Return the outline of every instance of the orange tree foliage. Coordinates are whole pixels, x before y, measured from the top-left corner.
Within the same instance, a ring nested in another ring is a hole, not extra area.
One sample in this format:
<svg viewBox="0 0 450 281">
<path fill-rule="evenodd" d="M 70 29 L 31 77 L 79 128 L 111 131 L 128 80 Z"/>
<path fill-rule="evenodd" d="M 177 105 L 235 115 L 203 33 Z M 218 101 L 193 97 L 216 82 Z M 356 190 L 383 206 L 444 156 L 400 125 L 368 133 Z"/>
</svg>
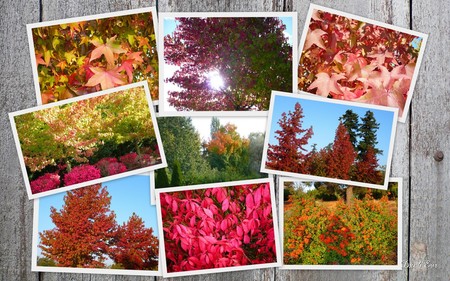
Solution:
<svg viewBox="0 0 450 281">
<path fill-rule="evenodd" d="M 129 219 L 129 220 L 117 229 L 114 240 L 113 247 L 110 248 L 110 255 L 116 264 L 128 269 L 134 269 L 157 270 L 158 266 L 159 246 L 158 239 L 153 234 L 153 228 L 146 228 L 142 219 L 134 213 Z"/>
<path fill-rule="evenodd" d="M 308 163 L 306 162 L 308 158 L 307 150 L 304 148 L 313 134 L 313 128 L 303 129 L 302 127 L 303 110 L 300 103 L 296 102 L 294 111 L 290 111 L 286 114 L 284 111 L 281 118 L 278 122 L 280 129 L 274 132 L 278 135 L 274 137 L 278 140 L 278 145 L 268 144 L 266 167 L 272 169 L 300 173 L 305 173 L 308 168 Z"/>
<path fill-rule="evenodd" d="M 379 26 L 322 11 L 315 10 L 312 16 L 299 64 L 298 72 L 299 76 L 298 85 L 299 90 L 308 91 L 326 97 L 395 107 L 399 108 L 400 117 L 404 108 L 422 41 L 422 38 Z"/>
<path fill-rule="evenodd" d="M 148 81 L 153 100 L 158 100 L 158 59 L 156 49 L 155 29 L 151 12 L 114 17 L 34 28 L 32 31 L 42 103 L 44 104 L 90 93 L 118 86 L 140 81 Z"/>
<path fill-rule="evenodd" d="M 116 228 L 115 215 L 110 209 L 110 203 L 111 199 L 106 189 L 97 184 L 89 187 L 69 191 L 64 198 L 64 208 L 58 212 L 54 207 L 52 207 L 50 216 L 56 228 L 43 231 L 40 235 L 41 242 L 39 246 L 42 250 L 42 255 L 55 261 L 57 266 L 68 267 L 104 267 L 104 262 L 107 256 L 110 241 L 112 240 Z"/>
<path fill-rule="evenodd" d="M 284 263 L 299 265 L 318 265 L 337 264 L 384 265 L 397 264 L 397 248 L 398 244 L 397 235 L 397 212 L 390 209 L 386 195 L 380 200 L 374 200 L 369 194 L 362 200 L 354 199 L 351 206 L 345 204 L 342 200 L 338 201 L 336 207 L 328 207 L 311 196 L 293 195 L 292 200 L 292 206 L 284 212 Z"/>
<path fill-rule="evenodd" d="M 40 241 L 39 247 L 42 251 L 42 255 L 50 261 L 54 266 L 65 267 L 105 268 L 107 259 L 111 259 L 116 263 L 113 268 L 119 268 L 145 270 L 156 270 L 158 265 L 159 246 L 157 237 L 153 236 L 153 228 L 145 228 L 143 221 L 140 217 L 133 213 L 129 220 L 121 226 L 117 225 L 115 212 L 110 209 L 111 198 L 106 187 L 103 188 L 99 184 L 69 191 L 64 197 L 64 204 L 59 212 L 52 206 L 50 216 L 55 228 L 39 233 Z"/>
<path fill-rule="evenodd" d="M 232 167 L 235 169 L 239 169 L 248 168 L 249 156 L 248 158 L 249 140 L 246 138 L 242 138 L 237 131 L 237 126 L 229 123 L 224 126 L 221 125 L 216 131 L 212 133 L 212 136 L 210 141 L 204 144 L 207 153 L 207 157 L 212 167 L 221 170 Z"/>
<path fill-rule="evenodd" d="M 87 99 L 60 106 L 54 107 L 16 116 L 15 121 L 19 139 L 25 164 L 32 172 L 41 170 L 48 165 L 55 165 L 68 160 L 73 160 L 77 163 L 87 162 L 89 157 L 93 154 L 104 141 L 112 141 L 119 143 L 130 141 L 139 146 L 144 139 L 155 139 L 155 133 L 144 88 L 140 87 Z"/>
<path fill-rule="evenodd" d="M 350 136 L 348 132 L 346 127 L 340 122 L 336 131 L 335 139 L 333 143 L 329 158 L 328 165 L 328 177 L 332 177 L 342 179 L 349 180 L 351 176 L 351 170 L 354 165 L 356 154 L 353 145 L 350 140 Z"/>
</svg>

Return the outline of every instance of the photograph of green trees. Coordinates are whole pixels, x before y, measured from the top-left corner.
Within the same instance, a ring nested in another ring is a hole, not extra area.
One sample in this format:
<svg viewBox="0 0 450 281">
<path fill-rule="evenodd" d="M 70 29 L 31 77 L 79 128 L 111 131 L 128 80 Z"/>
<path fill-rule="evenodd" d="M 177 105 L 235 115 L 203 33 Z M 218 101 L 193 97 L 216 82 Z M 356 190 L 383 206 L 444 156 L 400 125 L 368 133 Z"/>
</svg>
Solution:
<svg viewBox="0 0 450 281">
<path fill-rule="evenodd" d="M 135 175 L 132 176 L 44 197 L 35 201 L 35 215 L 33 255 L 33 268 L 44 271 L 121 274 L 152 275 L 159 275 L 159 234 L 157 225 L 156 208 L 147 201 L 150 195 L 150 180 L 148 175 Z"/>
<path fill-rule="evenodd" d="M 139 83 L 84 97 L 74 101 L 65 101 L 49 105 L 44 108 L 39 107 L 10 114 L 15 135 L 18 152 L 23 164 L 22 168 L 30 197 L 37 195 L 42 196 L 46 194 L 64 191 L 59 188 L 71 186 L 78 187 L 89 185 L 110 179 L 156 169 L 165 165 L 165 161 L 153 110 L 150 97 L 144 81 Z"/>
<path fill-rule="evenodd" d="M 216 117 L 158 117 L 158 123 L 164 148 L 166 153 L 168 168 L 163 168 L 155 171 L 156 179 L 156 188 L 186 185 L 191 185 L 266 177 L 266 175 L 259 172 L 262 154 L 266 117 L 240 117 L 236 118 Z"/>
<path fill-rule="evenodd" d="M 160 68 L 164 74 L 162 86 L 162 96 L 161 113 L 167 116 L 176 111 L 268 111 L 271 90 L 293 91 L 293 48 L 296 48 L 296 30 L 293 25 L 296 24 L 296 13 L 265 13 L 241 16 L 235 13 L 231 15 L 210 13 L 199 16 L 163 13 L 160 18 L 163 36 L 163 59 L 160 63 Z"/>
<path fill-rule="evenodd" d="M 349 186 L 326 182 L 307 182 L 289 178 L 281 178 L 280 209 L 280 220 L 283 226 L 282 234 L 283 248 L 283 268 L 292 269 L 401 269 L 401 230 L 399 217 L 402 210 L 401 202 L 402 186 L 401 178 L 391 178 L 387 190 L 381 190 L 359 187 L 355 187 L 351 196 L 347 191 Z"/>
<path fill-rule="evenodd" d="M 352 105 L 347 102 L 323 99 L 312 96 L 293 97 L 287 94 L 275 93 L 272 99 L 268 132 L 265 141 L 263 161 L 261 168 L 262 172 L 273 173 L 321 181 L 330 181 L 342 184 L 351 184 L 359 186 L 386 189 L 392 153 L 392 148 L 397 117 L 396 113 L 397 109 L 386 109 L 374 106 L 360 105 Z"/>
</svg>

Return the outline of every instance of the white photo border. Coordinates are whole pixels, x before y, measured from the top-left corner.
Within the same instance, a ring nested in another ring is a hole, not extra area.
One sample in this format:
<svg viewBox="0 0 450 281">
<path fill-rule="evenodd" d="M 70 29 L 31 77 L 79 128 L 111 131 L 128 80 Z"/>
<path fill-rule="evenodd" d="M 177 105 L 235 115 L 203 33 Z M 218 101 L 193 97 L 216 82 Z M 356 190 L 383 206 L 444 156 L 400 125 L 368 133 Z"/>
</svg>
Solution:
<svg viewBox="0 0 450 281">
<path fill-rule="evenodd" d="M 123 275 L 146 276 L 162 276 L 162 272 L 161 267 L 162 264 L 161 259 L 161 250 L 159 250 L 158 262 L 158 271 L 146 270 L 113 269 L 79 268 L 63 267 L 38 266 L 37 263 L 38 236 L 39 234 L 38 228 L 39 222 L 39 197 L 33 201 L 33 218 L 32 241 L 31 272 L 47 272 L 70 273 L 100 274 Z M 162 231 L 158 230 L 158 237 L 160 237 Z M 159 249 L 160 249 L 161 240 L 158 238 Z M 145 175 L 149 174 L 142 174 Z"/>
<path fill-rule="evenodd" d="M 10 123 L 12 128 L 14 140 L 27 192 L 29 199 L 33 199 L 70 190 L 125 177 L 162 168 L 167 167 L 167 164 L 155 114 L 147 82 L 145 81 L 141 81 L 123 86 L 117 87 L 87 95 L 77 97 L 48 104 L 9 113 Z M 139 87 L 144 87 L 145 92 L 150 113 L 161 159 L 161 163 L 147 167 L 137 169 L 114 175 L 67 186 L 43 192 L 32 194 L 31 189 L 30 182 L 26 168 L 15 122 L 14 117 L 21 115 L 46 109 L 76 102 L 118 92 L 121 91 Z"/>
<path fill-rule="evenodd" d="M 311 3 L 307 15 L 306 20 L 301 37 L 298 52 L 297 67 L 301 57 L 306 39 L 307 34 L 312 17 L 313 10 L 317 10 L 337 15 L 378 26 L 386 28 L 404 33 L 411 35 L 418 36 L 422 38 L 421 49 L 420 47 L 419 53 L 411 82 L 408 92 L 406 101 L 403 110 L 402 116 L 399 116 L 398 121 L 405 124 L 407 118 L 411 103 L 420 68 L 425 50 L 428 38 L 428 34 L 426 34 L 397 26 L 374 20 L 337 10 L 319 5 Z M 351 101 L 352 103 L 359 104 L 367 104 L 356 101 Z M 299 91 L 298 88 L 294 91 Z"/>
<path fill-rule="evenodd" d="M 285 265 L 283 256 L 283 263 L 280 269 L 283 270 L 352 270 L 402 270 L 402 253 L 403 247 L 402 243 L 403 239 L 403 226 L 402 228 L 403 220 L 403 178 L 399 177 L 392 177 L 388 179 L 390 183 L 398 183 L 397 212 L 397 236 L 398 234 L 397 243 L 397 265 Z M 285 177 L 281 177 L 278 179 L 279 187 L 278 193 L 279 201 L 279 218 L 280 240 L 282 245 L 284 245 L 284 182 L 305 181 L 309 181 L 304 179 Z M 282 246 L 282 257 L 284 254 L 284 249 Z"/>
<path fill-rule="evenodd" d="M 32 30 L 36 28 L 46 27 L 63 24 L 73 23 L 83 21 L 87 21 L 100 19 L 117 17 L 137 14 L 144 13 L 151 13 L 152 15 L 156 44 L 156 48 L 158 55 L 159 60 L 158 37 L 158 19 L 156 7 L 152 5 L 152 7 L 141 8 L 100 14 L 56 20 L 34 23 L 28 24 L 26 25 L 29 48 L 31 61 L 33 80 L 35 88 L 36 97 L 38 105 L 42 105 L 42 99 L 39 81 L 38 72 L 38 66 L 36 61 L 34 43 L 33 39 Z M 153 105 L 159 105 L 159 100 L 153 101 Z M 74 99 L 71 98 L 67 100 Z M 93 93 L 87 94 L 89 95 Z"/>
<path fill-rule="evenodd" d="M 313 181 L 320 181 L 331 182 L 339 184 L 351 185 L 370 188 L 386 190 L 388 187 L 393 151 L 398 115 L 398 108 L 385 107 L 377 105 L 356 103 L 350 101 L 346 101 L 334 99 L 326 99 L 300 91 L 298 95 L 294 95 L 290 93 L 276 91 L 272 91 L 268 118 L 263 149 L 263 154 L 261 162 L 261 172 L 283 176 L 303 179 Z M 390 111 L 394 113 L 389 144 L 389 151 L 387 159 L 384 182 L 382 185 L 366 183 L 348 180 L 311 175 L 275 170 L 266 168 L 267 157 L 267 153 L 271 129 L 273 115 L 274 103 L 276 95 L 277 96 L 287 97 L 299 100 L 311 100 L 323 103 L 346 105 L 353 107 L 357 107 L 371 109 L 375 109 L 383 111 Z"/>
<path fill-rule="evenodd" d="M 160 73 L 164 73 L 164 18 L 183 17 L 206 17 L 213 18 L 217 17 L 238 18 L 242 18 L 247 17 L 251 18 L 266 17 L 292 17 L 292 76 L 293 93 L 297 90 L 298 52 L 298 29 L 297 25 L 298 21 L 298 12 L 192 12 L 161 12 L 159 15 L 159 31 L 158 33 L 160 37 L 158 41 L 159 69 Z M 201 116 L 234 117 L 246 116 L 257 117 L 262 117 L 267 116 L 268 112 L 266 111 L 183 111 L 167 110 L 164 106 L 167 95 L 164 90 L 164 77 L 160 74 L 159 85 L 159 116 L 163 117 L 182 116 L 190 117 Z"/>
<path fill-rule="evenodd" d="M 241 185 L 256 184 L 269 183 L 271 197 L 272 213 L 274 229 L 274 233 L 276 252 L 276 257 L 277 261 L 272 263 L 249 265 L 230 267 L 211 269 L 193 270 L 178 272 L 168 273 L 166 260 L 164 240 L 164 231 L 161 232 L 160 239 L 161 264 L 163 278 L 205 274 L 225 272 L 230 272 L 248 270 L 268 268 L 280 267 L 282 263 L 281 246 L 279 236 L 278 221 L 276 207 L 276 198 L 273 177 L 249 180 L 235 181 L 185 186 L 165 188 L 156 189 L 156 202 L 157 210 L 158 228 L 162 230 L 163 229 L 161 209 L 160 193 L 181 192 L 191 190 L 195 190 L 222 187 L 232 187 Z"/>
</svg>

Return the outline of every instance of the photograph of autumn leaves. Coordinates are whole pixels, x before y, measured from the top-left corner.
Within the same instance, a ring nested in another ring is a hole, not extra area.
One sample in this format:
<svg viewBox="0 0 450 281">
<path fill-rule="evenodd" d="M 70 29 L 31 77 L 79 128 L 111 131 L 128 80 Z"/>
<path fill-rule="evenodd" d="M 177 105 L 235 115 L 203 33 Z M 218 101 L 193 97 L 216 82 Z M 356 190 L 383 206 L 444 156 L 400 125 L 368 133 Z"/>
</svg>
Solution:
<svg viewBox="0 0 450 281">
<path fill-rule="evenodd" d="M 401 269 L 401 246 L 402 178 L 389 178 L 397 121 L 405 122 L 427 39 L 427 35 L 311 4 L 299 45 L 296 12 L 218 13 L 156 13 L 155 7 L 26 25 L 38 106 L 9 114 L 28 197 L 35 200 L 33 235 L 33 271 L 163 276 L 170 277 L 272 267 L 290 269 Z M 279 195 L 279 211 L 274 200 L 277 191 Z"/>
</svg>

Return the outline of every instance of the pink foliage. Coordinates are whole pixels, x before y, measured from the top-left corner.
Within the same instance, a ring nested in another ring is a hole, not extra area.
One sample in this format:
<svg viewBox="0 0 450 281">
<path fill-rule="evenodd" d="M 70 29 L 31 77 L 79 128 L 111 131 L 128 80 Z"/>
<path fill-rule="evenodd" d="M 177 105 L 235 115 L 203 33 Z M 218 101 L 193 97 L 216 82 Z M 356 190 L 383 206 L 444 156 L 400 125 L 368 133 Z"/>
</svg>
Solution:
<svg viewBox="0 0 450 281">
<path fill-rule="evenodd" d="M 60 183 L 60 177 L 58 174 L 50 173 L 46 173 L 30 183 L 32 194 L 38 193 L 55 189 L 59 187 Z"/>
<path fill-rule="evenodd" d="M 147 167 L 155 163 L 155 158 L 148 154 L 144 154 L 138 155 L 137 153 L 133 152 L 124 155 L 119 158 L 121 162 L 125 165 L 128 170 L 131 170 L 139 168 Z"/>
<path fill-rule="evenodd" d="M 117 162 L 113 163 L 111 163 L 108 167 L 108 173 L 109 177 L 111 175 L 119 174 L 127 171 L 127 169 L 125 165 L 121 163 Z"/>
<path fill-rule="evenodd" d="M 217 268 L 276 262 L 276 252 L 272 208 L 269 184 L 259 184 L 205 189 L 164 193 L 160 195 L 166 256 L 168 272 L 173 272 Z"/>
<path fill-rule="evenodd" d="M 97 179 L 101 177 L 101 174 L 99 169 L 92 165 L 82 165 L 75 167 L 68 173 L 64 176 L 64 185 L 67 186 L 92 180 Z"/>
<path fill-rule="evenodd" d="M 108 158 L 103 158 L 96 163 L 95 166 L 96 167 L 100 170 L 101 174 L 102 177 L 119 173 L 121 172 L 118 170 L 121 170 L 124 168 L 126 169 L 125 165 L 118 163 L 117 159 L 113 157 L 106 157 Z M 115 172 L 115 171 L 119 171 L 120 172 Z"/>
</svg>

